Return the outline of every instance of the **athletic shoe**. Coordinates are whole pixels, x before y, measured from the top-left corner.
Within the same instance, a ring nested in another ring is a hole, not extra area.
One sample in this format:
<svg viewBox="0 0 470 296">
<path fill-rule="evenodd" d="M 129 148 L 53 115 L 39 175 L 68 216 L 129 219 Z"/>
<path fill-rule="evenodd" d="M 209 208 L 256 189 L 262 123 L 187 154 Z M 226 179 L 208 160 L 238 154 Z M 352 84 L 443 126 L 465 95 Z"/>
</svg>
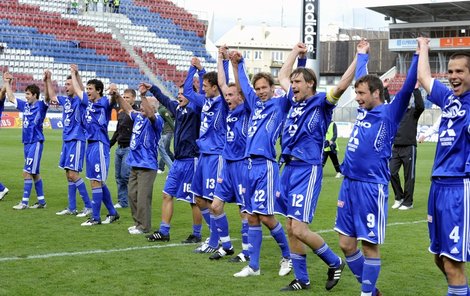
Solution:
<svg viewBox="0 0 470 296">
<path fill-rule="evenodd" d="M 339 267 L 330 267 L 328 270 L 328 274 L 327 272 L 328 278 L 325 286 L 326 290 L 331 290 L 339 281 L 341 277 L 342 273 L 343 270 L 345 266 L 345 262 L 341 259 L 339 260 L 341 261 Z"/>
<path fill-rule="evenodd" d="M 137 235 L 142 234 L 144 234 L 144 232 L 140 229 L 136 227 L 128 230 L 129 234 Z"/>
<path fill-rule="evenodd" d="M 229 249 L 225 249 L 222 247 L 220 247 L 214 254 L 209 257 L 210 260 L 218 260 L 228 255 L 230 255 L 229 256 L 234 254 L 234 248 L 232 247 Z"/>
<path fill-rule="evenodd" d="M 284 276 L 290 273 L 292 269 L 292 260 L 289 258 L 282 258 L 279 264 L 280 264 L 279 276 Z"/>
<path fill-rule="evenodd" d="M 87 208 L 85 207 L 81 212 L 76 215 L 76 217 L 82 218 L 80 217 L 86 217 L 92 214 L 92 210 L 91 208 Z"/>
<path fill-rule="evenodd" d="M 247 266 L 246 266 L 239 272 L 234 274 L 233 276 L 236 277 L 242 277 L 255 276 L 259 276 L 260 274 L 260 269 L 256 270 L 257 271 L 253 270 L 249 265 Z"/>
<path fill-rule="evenodd" d="M 128 231 L 129 231 L 136 228 L 136 226 L 134 225 L 129 227 L 128 226 Z"/>
<path fill-rule="evenodd" d="M 413 209 L 413 205 L 408 206 L 404 205 L 402 205 L 397 209 L 400 210 L 408 210 Z"/>
<path fill-rule="evenodd" d="M 161 174 L 165 171 L 164 170 L 158 169 L 157 172 L 157 174 Z"/>
<path fill-rule="evenodd" d="M 120 203 L 116 203 L 114 206 L 115 209 L 119 208 L 123 208 L 121 204 Z"/>
<path fill-rule="evenodd" d="M 2 200 L 5 196 L 6 195 L 8 194 L 9 190 L 9 189 L 5 187 L 3 191 L 0 191 L 0 200 Z"/>
<path fill-rule="evenodd" d="M 105 220 L 101 222 L 103 223 L 101 224 L 110 224 L 115 222 L 120 219 L 120 217 L 118 213 L 115 214 L 117 215 L 109 215 L 109 214 L 107 215 Z"/>
<path fill-rule="evenodd" d="M 164 241 L 168 242 L 170 240 L 170 236 L 169 234 L 167 235 L 162 234 L 161 232 L 157 230 L 152 234 L 146 236 L 147 240 L 151 242 Z"/>
<path fill-rule="evenodd" d="M 280 289 L 280 291 L 290 291 L 305 290 L 310 289 L 310 283 L 305 284 L 301 282 L 296 279 L 294 279 L 290 284 Z"/>
<path fill-rule="evenodd" d="M 380 289 L 375 288 L 375 296 L 382 296 L 382 293 L 378 290 Z"/>
<path fill-rule="evenodd" d="M 93 218 L 89 218 L 89 219 L 82 223 L 81 222 L 81 226 L 92 226 L 101 224 L 101 221 L 99 220 L 94 220 Z"/>
<path fill-rule="evenodd" d="M 343 177 L 344 175 L 342 173 L 338 172 L 335 177 L 335 178 L 339 178 L 338 179 Z"/>
<path fill-rule="evenodd" d="M 28 205 L 21 202 L 20 203 L 14 206 L 13 205 L 13 209 L 20 210 L 28 209 Z"/>
<path fill-rule="evenodd" d="M 193 234 L 190 234 L 186 240 L 181 241 L 181 243 L 185 244 L 200 243 L 201 241 L 201 237 L 198 237 Z"/>
<path fill-rule="evenodd" d="M 404 200 L 402 199 L 398 200 L 395 200 L 394 204 L 392 205 L 392 209 L 398 209 L 402 204 Z"/>
<path fill-rule="evenodd" d="M 205 243 L 195 249 L 193 252 L 196 253 L 215 253 L 217 250 L 217 248 L 214 248 Z"/>
<path fill-rule="evenodd" d="M 41 209 L 46 208 L 47 203 L 46 205 L 46 203 L 42 203 L 36 202 L 35 204 L 30 207 L 30 208 L 35 209 Z"/>
<path fill-rule="evenodd" d="M 70 209 L 66 208 L 64 210 L 57 212 L 56 211 L 56 215 L 77 215 L 78 213 L 78 211 L 76 210 L 71 211 Z"/>
<path fill-rule="evenodd" d="M 245 256 L 243 252 L 240 253 L 236 256 L 230 259 L 229 258 L 229 262 L 237 263 L 240 262 L 245 262 L 250 260 L 249 256 Z"/>
</svg>

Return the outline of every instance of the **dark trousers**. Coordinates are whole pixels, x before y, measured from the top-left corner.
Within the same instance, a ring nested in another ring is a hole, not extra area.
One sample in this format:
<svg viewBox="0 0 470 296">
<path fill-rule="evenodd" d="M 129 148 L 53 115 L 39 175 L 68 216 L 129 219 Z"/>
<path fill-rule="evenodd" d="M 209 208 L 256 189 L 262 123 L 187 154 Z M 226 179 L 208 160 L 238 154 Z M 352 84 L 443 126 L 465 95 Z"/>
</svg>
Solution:
<svg viewBox="0 0 470 296">
<path fill-rule="evenodd" d="M 395 200 L 399 200 L 403 199 L 403 205 L 407 206 L 411 206 L 413 203 L 413 197 L 415 181 L 416 152 L 416 146 L 412 145 L 408 146 L 396 146 L 394 145 L 392 149 L 392 157 L 389 163 L 389 166 L 391 174 L 391 183 L 395 196 Z M 402 165 L 403 165 L 404 175 L 404 188 L 402 188 L 400 180 L 399 172 Z"/>
<path fill-rule="evenodd" d="M 340 173 L 340 166 L 339 161 L 337 155 L 337 151 L 335 150 L 331 151 L 323 151 L 323 154 L 322 167 L 324 167 L 328 158 L 328 156 L 331 160 L 337 173 Z"/>
</svg>

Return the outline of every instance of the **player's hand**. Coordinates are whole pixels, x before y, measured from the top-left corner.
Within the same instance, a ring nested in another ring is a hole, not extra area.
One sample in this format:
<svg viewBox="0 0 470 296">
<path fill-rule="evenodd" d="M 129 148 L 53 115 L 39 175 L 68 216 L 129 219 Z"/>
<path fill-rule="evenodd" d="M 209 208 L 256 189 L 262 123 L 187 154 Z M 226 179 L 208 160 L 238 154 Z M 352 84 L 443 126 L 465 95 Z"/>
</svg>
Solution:
<svg viewBox="0 0 470 296">
<path fill-rule="evenodd" d="M 78 72 L 78 66 L 76 64 L 72 64 L 70 65 L 71 73 L 73 74 L 77 74 Z"/>
<path fill-rule="evenodd" d="M 5 72 L 3 76 L 3 80 L 6 84 L 7 83 L 11 84 L 12 80 L 14 79 L 12 74 L 8 72 Z"/>
<path fill-rule="evenodd" d="M 142 82 L 142 83 L 139 84 L 138 90 L 141 95 L 145 95 L 148 90 L 151 90 L 149 89 L 153 86 L 151 84 Z"/>
<path fill-rule="evenodd" d="M 120 92 L 118 92 L 118 88 L 116 84 L 112 83 L 113 84 L 110 84 L 107 90 L 109 96 L 110 95 L 116 95 Z"/>
<path fill-rule="evenodd" d="M 425 135 L 423 134 L 419 136 L 418 141 L 419 143 L 423 143 L 425 139 Z"/>
<path fill-rule="evenodd" d="M 242 56 L 240 52 L 235 50 L 233 50 L 229 52 L 229 58 L 233 66 L 234 65 L 238 65 L 242 58 Z"/>
<path fill-rule="evenodd" d="M 301 55 L 305 55 L 307 52 L 307 48 L 305 44 L 301 42 L 297 43 L 293 48 L 293 52 L 294 50 L 299 56 Z"/>
<path fill-rule="evenodd" d="M 366 54 L 369 52 L 370 46 L 370 45 L 366 38 L 362 38 L 360 42 L 358 43 L 357 48 L 357 53 Z"/>
<path fill-rule="evenodd" d="M 202 66 L 199 59 L 200 58 L 194 57 L 191 60 L 191 65 L 195 67 L 199 70 L 203 69 L 202 68 Z"/>
</svg>

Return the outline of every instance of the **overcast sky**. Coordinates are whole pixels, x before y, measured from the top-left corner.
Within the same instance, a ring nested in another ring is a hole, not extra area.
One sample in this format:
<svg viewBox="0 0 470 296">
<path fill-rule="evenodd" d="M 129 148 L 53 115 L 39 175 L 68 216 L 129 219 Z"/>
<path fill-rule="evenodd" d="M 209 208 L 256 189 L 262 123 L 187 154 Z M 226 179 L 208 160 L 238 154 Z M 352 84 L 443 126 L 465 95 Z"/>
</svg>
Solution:
<svg viewBox="0 0 470 296">
<path fill-rule="evenodd" d="M 214 16 L 214 42 L 236 24 L 239 17 L 245 25 L 259 25 L 264 22 L 271 26 L 299 26 L 301 23 L 301 8 L 302 0 L 234 0 L 230 1 L 226 0 L 172 0 L 180 6 L 184 7 L 193 13 L 199 12 L 207 18 Z M 352 6 L 361 6 L 360 1 L 330 0 L 320 0 L 320 30 L 327 27 L 331 22 L 339 25 L 343 28 L 385 28 L 389 23 L 384 21 L 384 16 L 361 7 L 349 8 Z M 348 5 L 344 5 L 347 1 Z"/>
</svg>

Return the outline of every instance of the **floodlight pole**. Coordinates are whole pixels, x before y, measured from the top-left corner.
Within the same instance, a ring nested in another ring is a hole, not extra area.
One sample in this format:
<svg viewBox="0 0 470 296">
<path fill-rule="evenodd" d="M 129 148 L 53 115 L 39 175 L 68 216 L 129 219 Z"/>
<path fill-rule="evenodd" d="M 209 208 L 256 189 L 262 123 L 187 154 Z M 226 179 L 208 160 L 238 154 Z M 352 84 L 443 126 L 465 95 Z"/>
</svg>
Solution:
<svg viewBox="0 0 470 296">
<path fill-rule="evenodd" d="M 319 29 L 320 25 L 319 16 L 319 4 L 320 0 L 303 0 L 302 11 L 302 15 L 301 32 L 302 42 L 306 44 L 307 48 L 307 62 L 306 67 L 313 69 L 317 76 L 318 82 L 320 75 L 320 38 Z"/>
</svg>

